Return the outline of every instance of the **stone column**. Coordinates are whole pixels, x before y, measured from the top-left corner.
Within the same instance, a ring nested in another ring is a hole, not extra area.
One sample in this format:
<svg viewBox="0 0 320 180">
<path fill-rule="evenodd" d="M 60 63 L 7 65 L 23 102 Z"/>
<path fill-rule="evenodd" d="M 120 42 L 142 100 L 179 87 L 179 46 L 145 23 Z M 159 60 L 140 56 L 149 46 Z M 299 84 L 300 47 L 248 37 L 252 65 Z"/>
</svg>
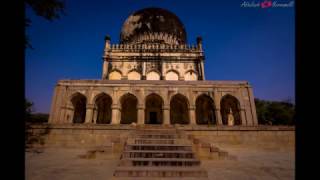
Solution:
<svg viewBox="0 0 320 180">
<path fill-rule="evenodd" d="M 108 59 L 110 58 L 111 44 L 111 40 L 110 36 L 106 35 L 105 38 L 105 44 L 104 53 L 103 60 L 104 60 L 103 64 L 103 68 L 102 79 L 106 79 L 106 78 L 108 74 L 108 66 L 109 62 Z"/>
<path fill-rule="evenodd" d="M 215 110 L 215 114 L 217 123 L 217 125 L 223 125 L 222 119 L 221 115 L 220 108 L 216 108 Z"/>
<path fill-rule="evenodd" d="M 254 100 L 253 92 L 251 87 L 248 88 L 250 101 L 251 106 L 252 120 L 253 122 L 251 124 L 256 126 L 258 125 L 258 121 L 256 112 L 256 108 Z"/>
<path fill-rule="evenodd" d="M 93 123 L 96 124 L 97 120 L 98 110 L 96 107 L 93 112 L 94 112 L 93 115 Z"/>
<path fill-rule="evenodd" d="M 196 124 L 195 111 L 195 107 L 193 106 L 191 107 L 189 107 L 189 111 L 190 125 L 195 125 Z"/>
<path fill-rule="evenodd" d="M 116 104 L 114 104 L 111 106 L 112 110 L 112 115 L 111 124 L 120 124 L 121 116 L 120 106 Z"/>
<path fill-rule="evenodd" d="M 138 115 L 137 124 L 142 125 L 140 124 L 145 124 L 145 106 L 143 105 L 138 105 Z"/>
<path fill-rule="evenodd" d="M 165 64 L 163 60 L 162 63 L 162 68 L 161 66 L 162 70 L 161 68 L 161 74 L 160 78 L 161 80 L 165 80 Z"/>
<path fill-rule="evenodd" d="M 168 125 L 170 124 L 170 106 L 169 105 L 165 105 L 163 108 L 163 124 Z"/>
<path fill-rule="evenodd" d="M 103 66 L 103 72 L 102 79 L 107 79 L 108 71 L 108 66 L 109 62 L 106 60 L 108 59 L 104 59 Z"/>
<path fill-rule="evenodd" d="M 64 116 L 63 119 L 65 119 L 61 122 L 66 123 L 73 123 L 73 119 L 74 111 L 73 107 L 69 105 L 66 105 L 65 110 Z"/>
<path fill-rule="evenodd" d="M 146 80 L 146 62 L 143 62 L 142 73 L 142 80 Z"/>
<path fill-rule="evenodd" d="M 86 112 L 85 123 L 92 123 L 93 111 L 93 105 L 92 104 L 88 104 L 86 108 Z"/>
<path fill-rule="evenodd" d="M 240 110 L 241 121 L 241 125 L 247 125 L 247 123 L 248 125 L 247 120 L 245 116 L 245 110 L 246 109 L 242 108 Z"/>
<path fill-rule="evenodd" d="M 201 68 L 202 80 L 205 80 L 204 67 L 203 61 L 201 58 L 200 66 Z"/>
</svg>

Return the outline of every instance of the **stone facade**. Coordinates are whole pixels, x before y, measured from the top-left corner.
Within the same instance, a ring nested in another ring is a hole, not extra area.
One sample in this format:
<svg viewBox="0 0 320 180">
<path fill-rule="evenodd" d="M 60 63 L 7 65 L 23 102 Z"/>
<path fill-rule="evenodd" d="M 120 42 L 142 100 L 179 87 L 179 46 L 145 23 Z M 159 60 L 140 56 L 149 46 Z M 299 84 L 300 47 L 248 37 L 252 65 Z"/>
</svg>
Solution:
<svg viewBox="0 0 320 180">
<path fill-rule="evenodd" d="M 205 81 L 204 64 L 205 59 L 201 36 L 196 39 L 196 45 L 187 45 L 186 33 L 182 23 L 175 15 L 165 10 L 156 8 L 150 8 L 139 11 L 128 17 L 123 26 L 119 44 L 111 44 L 111 37 L 105 36 L 105 46 L 103 54 L 102 80 L 60 80 L 55 88 L 49 120 L 50 124 L 70 124 L 74 123 L 99 124 L 129 124 L 133 123 L 142 124 L 187 124 L 192 125 L 199 124 L 228 125 L 228 114 L 231 109 L 234 120 L 232 125 L 251 126 L 258 126 L 252 88 L 247 81 Z"/>
<path fill-rule="evenodd" d="M 183 81 L 153 81 L 141 80 L 137 81 L 123 80 L 62 80 L 56 85 L 49 121 L 49 123 L 97 123 L 99 111 L 99 98 L 108 96 L 109 102 L 108 106 L 109 111 L 104 111 L 111 116 L 111 120 L 103 124 L 126 124 L 134 122 L 138 124 L 150 123 L 150 111 L 156 112 L 156 122 L 150 124 L 173 124 L 173 119 L 181 110 L 188 113 L 184 114 L 178 114 L 184 119 L 179 119 L 174 123 L 181 124 L 206 124 L 227 125 L 227 114 L 231 107 L 236 120 L 240 121 L 236 125 L 254 126 L 258 125 L 255 109 L 251 86 L 246 81 L 191 81 L 187 82 Z M 131 112 L 131 116 L 136 118 L 129 121 L 122 121 L 124 118 L 120 116 L 127 113 L 123 111 Z M 82 116 L 78 116 L 82 119 L 78 122 L 74 116 L 77 109 L 84 109 Z M 132 99 L 137 100 L 129 107 L 125 107 L 128 102 L 126 99 Z M 145 106 L 153 101 L 147 101 L 154 98 L 154 103 L 159 103 L 155 107 Z M 212 107 L 205 107 L 205 101 L 200 101 L 201 98 L 212 103 Z M 202 115 L 212 111 L 212 115 L 204 117 Z M 186 106 L 185 109 L 179 109 L 183 107 L 183 102 Z M 176 106 L 172 106 L 175 102 L 179 102 Z M 224 100 L 228 100 L 227 105 L 225 105 Z M 79 102 L 75 102 L 77 98 Z M 212 118 L 210 123 L 210 117 Z"/>
</svg>

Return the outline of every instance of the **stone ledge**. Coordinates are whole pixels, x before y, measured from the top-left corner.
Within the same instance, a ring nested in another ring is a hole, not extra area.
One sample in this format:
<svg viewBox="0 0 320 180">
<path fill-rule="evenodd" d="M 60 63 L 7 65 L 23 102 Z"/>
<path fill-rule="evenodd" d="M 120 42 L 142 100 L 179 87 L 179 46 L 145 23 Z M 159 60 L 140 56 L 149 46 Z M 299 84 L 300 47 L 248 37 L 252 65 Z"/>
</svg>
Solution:
<svg viewBox="0 0 320 180">
<path fill-rule="evenodd" d="M 178 130 L 195 131 L 295 131 L 295 126 L 267 126 L 263 125 L 257 126 L 231 126 L 233 127 L 227 126 L 216 126 L 198 125 L 172 125 L 172 127 L 176 127 Z M 90 130 L 133 130 L 137 128 L 137 127 L 130 125 L 125 124 L 117 125 L 107 124 L 103 125 L 99 124 L 35 124 L 30 126 L 31 129 L 69 129 Z"/>
</svg>

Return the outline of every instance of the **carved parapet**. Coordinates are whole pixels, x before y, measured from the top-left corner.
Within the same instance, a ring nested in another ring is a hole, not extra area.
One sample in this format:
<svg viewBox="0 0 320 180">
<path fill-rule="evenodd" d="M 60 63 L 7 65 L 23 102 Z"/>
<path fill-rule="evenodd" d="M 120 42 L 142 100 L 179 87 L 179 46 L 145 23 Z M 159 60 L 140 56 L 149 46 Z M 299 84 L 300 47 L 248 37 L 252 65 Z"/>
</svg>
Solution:
<svg viewBox="0 0 320 180">
<path fill-rule="evenodd" d="M 146 51 L 146 52 L 150 51 L 169 52 L 198 52 L 196 53 L 202 52 L 197 45 L 191 44 L 179 44 L 181 45 L 175 44 L 155 43 L 143 43 L 139 44 L 112 44 L 110 47 L 111 51 L 116 51 L 133 52 L 137 52 Z M 105 51 L 105 55 L 106 57 L 109 53 Z"/>
</svg>

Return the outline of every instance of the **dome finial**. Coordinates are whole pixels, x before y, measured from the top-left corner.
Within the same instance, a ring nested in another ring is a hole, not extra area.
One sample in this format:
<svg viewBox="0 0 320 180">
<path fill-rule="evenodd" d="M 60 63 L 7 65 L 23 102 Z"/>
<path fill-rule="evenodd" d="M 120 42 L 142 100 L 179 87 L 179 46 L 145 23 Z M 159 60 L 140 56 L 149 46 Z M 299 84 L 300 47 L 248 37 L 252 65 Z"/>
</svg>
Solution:
<svg viewBox="0 0 320 180">
<path fill-rule="evenodd" d="M 105 41 L 109 40 L 110 42 L 111 39 L 109 35 L 106 35 L 104 39 L 105 39 Z"/>
</svg>

